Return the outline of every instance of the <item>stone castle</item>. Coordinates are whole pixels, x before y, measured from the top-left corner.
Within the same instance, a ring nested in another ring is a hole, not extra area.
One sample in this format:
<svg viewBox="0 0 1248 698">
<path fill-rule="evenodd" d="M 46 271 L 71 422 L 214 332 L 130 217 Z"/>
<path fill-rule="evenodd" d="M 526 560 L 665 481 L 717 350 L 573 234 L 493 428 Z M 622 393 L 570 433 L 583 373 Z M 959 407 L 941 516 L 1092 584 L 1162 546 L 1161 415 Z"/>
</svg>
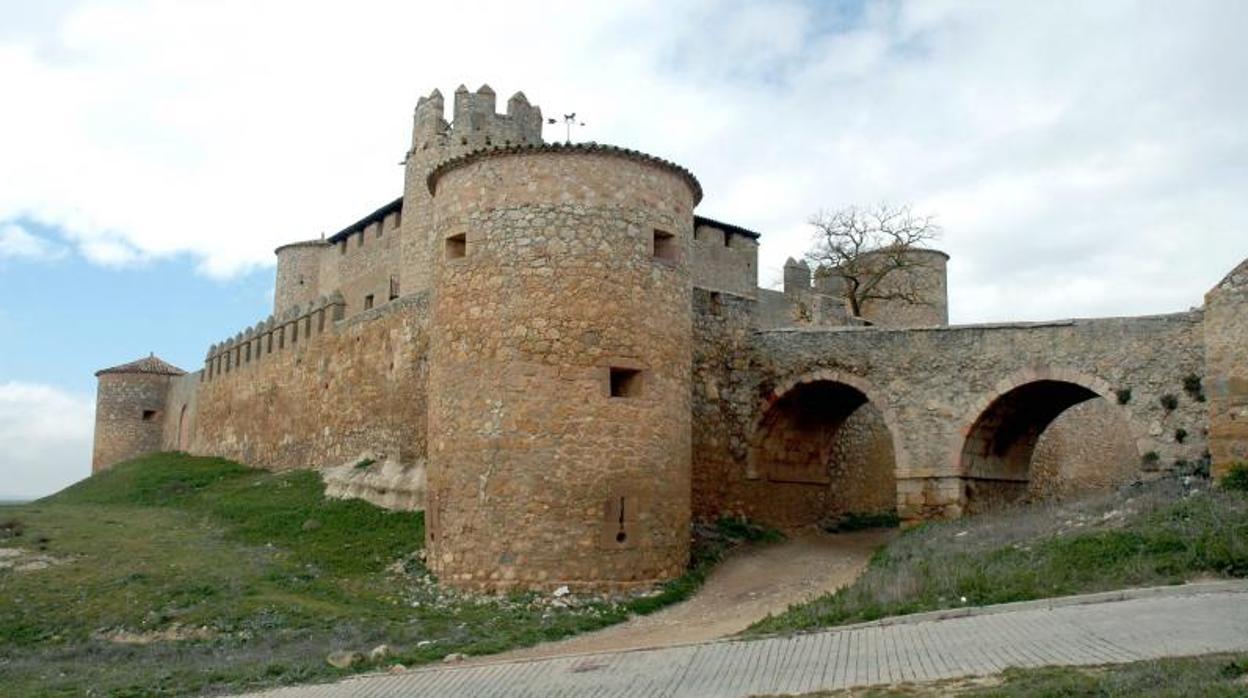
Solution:
<svg viewBox="0 0 1248 698">
<path fill-rule="evenodd" d="M 451 122 L 437 90 L 417 103 L 402 196 L 333 235 L 278 247 L 273 315 L 208 348 L 203 368 L 189 374 L 154 357 L 100 371 L 93 469 L 160 449 L 221 456 L 272 469 L 323 468 L 331 490 L 393 507 L 424 509 L 429 566 L 447 583 L 466 588 L 621 588 L 674 578 L 688 563 L 690 520 L 740 514 L 779 527 L 798 527 L 849 512 L 895 511 L 906 521 L 961 516 L 1004 501 L 1120 482 L 1212 464 L 1215 475 L 1248 455 L 1248 261 L 1208 292 L 1202 308 L 1170 315 L 948 327 L 944 254 L 920 250 L 923 303 L 875 305 L 850 318 L 840 291 L 799 262 L 786 264 L 782 292 L 757 288 L 758 233 L 694 214 L 703 191 L 692 173 L 670 162 L 618 146 L 544 143 L 541 111 L 518 92 L 499 114 L 491 88 L 454 93 Z"/>
</svg>

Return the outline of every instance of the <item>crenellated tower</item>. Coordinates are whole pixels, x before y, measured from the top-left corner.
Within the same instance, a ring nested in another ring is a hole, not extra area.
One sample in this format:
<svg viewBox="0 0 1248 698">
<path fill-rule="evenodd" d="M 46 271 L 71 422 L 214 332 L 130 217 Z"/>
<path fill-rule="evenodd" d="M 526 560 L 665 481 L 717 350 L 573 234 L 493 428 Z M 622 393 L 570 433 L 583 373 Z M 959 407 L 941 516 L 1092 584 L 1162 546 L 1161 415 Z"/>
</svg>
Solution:
<svg viewBox="0 0 1248 698">
<path fill-rule="evenodd" d="M 475 150 L 494 147 L 541 144 L 543 121 L 540 108 L 530 104 L 523 92 L 517 92 L 508 100 L 506 113 L 496 113 L 496 93 L 487 85 L 483 85 L 474 93 L 461 84 L 454 93 L 451 122 L 445 119 L 445 100 L 439 89 L 419 99 L 414 113 L 411 146 L 405 157 L 404 209 L 400 269 L 400 280 L 405 293 L 428 290 L 431 280 L 431 199 L 426 182 L 430 173 L 439 163 Z"/>
</svg>

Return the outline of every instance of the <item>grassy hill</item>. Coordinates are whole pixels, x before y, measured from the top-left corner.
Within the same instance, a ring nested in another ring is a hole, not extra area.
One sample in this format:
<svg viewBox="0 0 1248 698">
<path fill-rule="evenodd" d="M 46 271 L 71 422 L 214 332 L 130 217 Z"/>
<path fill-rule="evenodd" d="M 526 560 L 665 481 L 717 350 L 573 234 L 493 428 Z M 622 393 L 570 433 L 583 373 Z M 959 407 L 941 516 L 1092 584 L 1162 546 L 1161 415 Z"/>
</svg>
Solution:
<svg viewBox="0 0 1248 698">
<path fill-rule="evenodd" d="M 1222 487 L 1211 489 L 1207 479 L 1171 478 L 1062 502 L 1025 504 L 968 519 L 925 524 L 908 530 L 874 555 L 868 569 L 854 584 L 756 623 L 747 633 L 762 634 L 814 629 L 917 612 L 1020 601 L 1141 586 L 1164 585 L 1215 577 L 1248 577 L 1248 493 L 1229 477 Z"/>
<path fill-rule="evenodd" d="M 47 498 L 22 505 L 0 507 L 0 549 L 21 549 L 22 557 L 0 558 L 0 613 L 0 693 L 24 695 L 137 695 L 227 692 L 268 685 L 334 678 L 350 671 L 432 661 L 451 653 L 485 654 L 597 628 L 682 598 L 694 589 L 714 557 L 701 556 L 699 566 L 654 596 L 626 600 L 582 599 L 566 604 L 530 594 L 494 599 L 463 598 L 432 583 L 421 562 L 423 515 L 388 511 L 360 501 L 326 500 L 319 476 L 309 471 L 270 473 L 223 460 L 160 453 L 124 463 Z M 365 653 L 385 643 L 393 654 L 338 671 L 326 663 L 327 653 L 343 650 Z"/>
</svg>

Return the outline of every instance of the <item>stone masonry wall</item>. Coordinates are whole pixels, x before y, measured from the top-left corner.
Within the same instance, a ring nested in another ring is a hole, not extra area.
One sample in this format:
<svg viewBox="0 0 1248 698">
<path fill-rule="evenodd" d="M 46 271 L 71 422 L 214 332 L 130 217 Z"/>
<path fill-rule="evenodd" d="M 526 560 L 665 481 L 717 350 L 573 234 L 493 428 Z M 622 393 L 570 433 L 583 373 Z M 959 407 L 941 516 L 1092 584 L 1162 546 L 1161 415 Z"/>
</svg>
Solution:
<svg viewBox="0 0 1248 698">
<path fill-rule="evenodd" d="M 690 276 L 688 261 L 694 195 L 689 182 L 670 167 L 621 154 L 571 150 L 496 154 L 444 171 L 436 181 L 434 225 L 442 249 L 436 260 L 430 368 L 430 442 L 428 544 L 430 566 L 444 582 L 472 588 L 623 587 L 673 578 L 681 573 L 688 559 L 690 418 Z M 666 258 L 656 257 L 655 230 L 668 234 Z M 612 370 L 638 371 L 627 378 L 620 373 L 613 392 Z"/>
<path fill-rule="evenodd" d="M 1206 295 L 1205 352 L 1206 368 L 1204 386 L 1208 399 L 1209 439 L 1213 473 L 1220 478 L 1235 463 L 1248 462 L 1248 261 L 1244 261 Z"/>
<path fill-rule="evenodd" d="M 399 251 L 402 244 L 399 214 L 391 213 L 382 220 L 370 224 L 359 232 L 352 234 L 323 251 L 327 263 L 337 267 L 332 276 L 338 282 L 334 288 L 322 290 L 322 294 L 338 290 L 346 301 L 346 316 L 350 317 L 367 310 L 365 298 L 372 295 L 372 307 L 378 307 L 390 300 L 391 289 L 399 290 Z"/>
<path fill-rule="evenodd" d="M 1109 400 L 1098 397 L 1074 406 L 1061 413 L 1040 436 L 1033 454 L 1027 496 L 1032 499 L 1065 495 L 1121 485 L 1139 476 L 1143 465 L 1122 414 Z"/>
<path fill-rule="evenodd" d="M 279 317 L 295 306 L 305 306 L 313 302 L 318 296 L 326 295 L 333 290 L 321 290 L 321 270 L 323 259 L 330 246 L 319 240 L 287 244 L 274 251 L 277 258 L 275 278 L 275 293 L 273 314 Z"/>
<path fill-rule="evenodd" d="M 1205 405 L 1183 392 L 1183 377 L 1203 370 L 1204 351 L 1200 312 L 1161 316 L 915 330 L 856 328 L 769 331 L 755 334 L 750 378 L 738 376 L 733 381 L 754 381 L 754 390 L 738 390 L 735 395 L 755 404 L 740 403 L 731 413 L 737 419 L 722 426 L 726 432 L 752 433 L 765 405 L 812 376 L 850 381 L 879 408 L 894 437 L 900 513 L 907 518 L 960 515 L 965 503 L 965 469 L 961 461 L 964 435 L 996 398 L 1019 386 L 1042 380 L 1064 381 L 1080 385 L 1112 402 L 1122 416 L 1138 455 L 1157 454 L 1147 469 L 1164 470 L 1199 461 L 1206 448 Z M 1116 390 L 1130 388 L 1131 396 L 1126 405 L 1117 405 Z M 1170 410 L 1161 403 L 1164 395 L 1176 395 L 1177 407 Z M 1170 436 L 1180 427 L 1190 435 L 1180 444 Z"/>
<path fill-rule="evenodd" d="M 342 321 L 306 319 L 258 336 L 229 351 L 228 372 L 220 356 L 212 363 L 212 375 L 199 385 L 192 453 L 223 456 L 260 467 L 278 469 L 340 465 L 369 452 L 406 465 L 422 464 L 425 454 L 425 384 L 427 341 L 427 297 L 418 293 Z M 294 325 L 301 329 L 294 342 Z"/>
<path fill-rule="evenodd" d="M 713 291 L 732 293 L 744 297 L 753 298 L 757 292 L 757 267 L 758 241 L 744 235 L 728 232 L 713 226 L 704 224 L 696 227 L 691 247 L 690 260 L 694 286 Z"/>
<path fill-rule="evenodd" d="M 167 406 L 162 427 L 162 450 L 188 452 L 193 439 L 197 418 L 199 387 L 205 376 L 201 370 L 171 378 L 165 400 Z"/>
<path fill-rule="evenodd" d="M 97 472 L 120 461 L 161 450 L 166 411 L 166 401 L 171 376 L 160 374 L 123 373 L 103 373 L 98 378 L 92 471 Z"/>
</svg>

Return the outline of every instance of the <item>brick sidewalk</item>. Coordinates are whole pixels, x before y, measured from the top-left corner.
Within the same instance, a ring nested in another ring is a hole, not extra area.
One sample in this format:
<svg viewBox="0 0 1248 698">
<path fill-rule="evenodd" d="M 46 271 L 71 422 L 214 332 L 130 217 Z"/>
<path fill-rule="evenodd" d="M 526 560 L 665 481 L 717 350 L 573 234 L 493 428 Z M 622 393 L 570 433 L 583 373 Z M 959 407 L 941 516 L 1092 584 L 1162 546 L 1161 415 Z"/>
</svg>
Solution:
<svg viewBox="0 0 1248 698">
<path fill-rule="evenodd" d="M 1232 583 L 1144 591 L 1124 601 L 1101 595 L 976 609 L 970 616 L 947 618 L 924 617 L 837 629 L 787 637 L 722 641 L 663 649 L 558 657 L 549 659 L 424 668 L 397 675 L 368 675 L 333 684 L 284 688 L 256 695 L 286 698 L 365 696 L 621 696 L 736 696 L 795 693 L 907 681 L 924 681 L 997 673 L 1006 668 L 1117 663 L 1164 657 L 1248 650 L 1248 584 Z"/>
</svg>

